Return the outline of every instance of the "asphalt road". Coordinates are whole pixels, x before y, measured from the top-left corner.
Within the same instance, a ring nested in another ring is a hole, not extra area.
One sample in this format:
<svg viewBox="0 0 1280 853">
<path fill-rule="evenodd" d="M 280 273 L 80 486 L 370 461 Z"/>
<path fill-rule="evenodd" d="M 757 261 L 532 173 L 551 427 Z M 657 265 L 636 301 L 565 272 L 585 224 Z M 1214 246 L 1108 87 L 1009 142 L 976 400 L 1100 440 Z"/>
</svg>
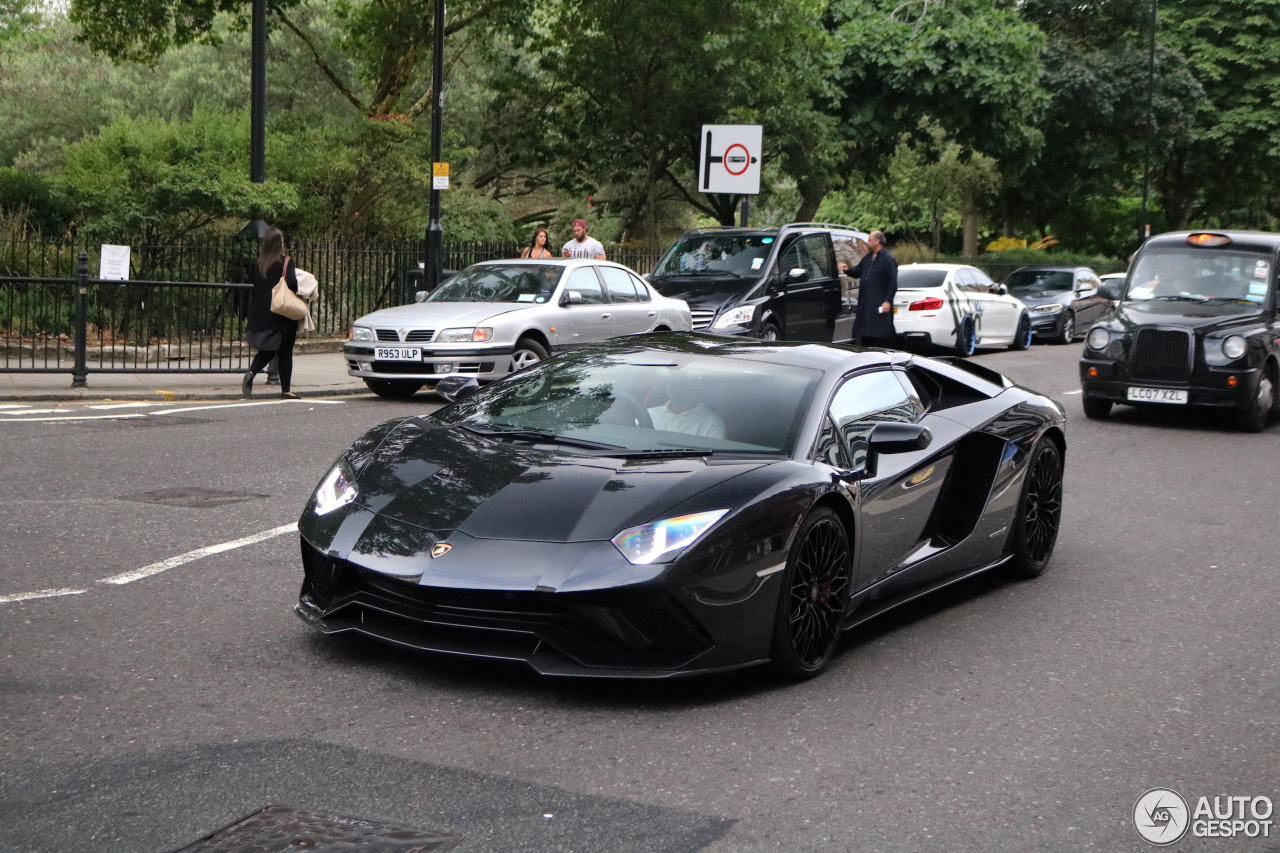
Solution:
<svg viewBox="0 0 1280 853">
<path fill-rule="evenodd" d="M 201 549 L 290 524 L 333 457 L 357 434 L 382 419 L 435 407 L 431 394 L 400 404 L 372 398 L 200 409 L 191 404 L 104 411 L 73 403 L 49 417 L 94 417 L 126 411 L 135 418 L 33 423 L 34 415 L 0 414 L 0 851 L 162 851 L 178 849 L 271 803 L 462 837 L 458 851 L 1053 851 L 1146 849 L 1130 822 L 1134 801 L 1150 787 L 1169 786 L 1186 796 L 1265 795 L 1280 803 L 1280 529 L 1275 496 L 1280 477 L 1280 424 L 1250 436 L 1187 412 L 1118 410 L 1108 422 L 1085 421 L 1075 392 L 1077 347 L 1038 346 L 1025 353 L 983 353 L 980 361 L 1062 401 L 1069 415 L 1065 519 L 1053 564 L 1041 579 L 1019 583 L 979 577 L 848 634 L 831 669 L 816 681 L 783 687 L 757 671 L 662 685 L 545 680 L 517 666 L 458 663 L 314 634 L 290 612 L 301 579 L 295 535 L 286 534 L 182 563 L 126 584 L 100 582 Z M 236 502 L 177 507 L 138 500 L 152 491 L 193 488 L 242 494 Z M 1280 851 L 1275 830 L 1270 839 L 1183 839 L 1175 850 Z M 49 590 L 72 594 L 14 601 L 15 596 Z"/>
</svg>

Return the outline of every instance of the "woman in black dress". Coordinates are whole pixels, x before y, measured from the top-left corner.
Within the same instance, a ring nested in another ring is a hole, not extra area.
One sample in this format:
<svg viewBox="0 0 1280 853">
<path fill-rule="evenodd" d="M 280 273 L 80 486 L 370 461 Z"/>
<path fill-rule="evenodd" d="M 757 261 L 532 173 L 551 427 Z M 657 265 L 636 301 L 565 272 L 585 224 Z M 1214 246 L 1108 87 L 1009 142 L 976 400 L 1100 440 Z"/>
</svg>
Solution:
<svg viewBox="0 0 1280 853">
<path fill-rule="evenodd" d="M 249 345 L 258 350 L 242 383 L 243 394 L 247 397 L 251 396 L 254 377 L 265 369 L 273 357 L 278 357 L 282 398 L 301 399 L 290 390 L 293 361 L 293 351 L 299 322 L 271 312 L 272 291 L 283 275 L 289 288 L 296 293 L 298 286 L 293 264 L 285 254 L 284 236 L 278 228 L 268 228 L 263 237 L 261 254 L 253 269 L 253 287 L 246 336 Z"/>
</svg>

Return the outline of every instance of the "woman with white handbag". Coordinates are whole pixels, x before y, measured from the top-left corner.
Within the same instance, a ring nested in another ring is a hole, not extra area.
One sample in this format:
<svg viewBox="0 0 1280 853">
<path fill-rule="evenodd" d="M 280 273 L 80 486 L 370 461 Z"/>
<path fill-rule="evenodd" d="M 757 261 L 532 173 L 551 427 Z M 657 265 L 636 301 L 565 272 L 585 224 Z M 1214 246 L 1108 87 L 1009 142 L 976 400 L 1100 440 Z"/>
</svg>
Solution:
<svg viewBox="0 0 1280 853">
<path fill-rule="evenodd" d="M 285 254 L 284 236 L 278 228 L 268 228 L 264 234 L 260 256 L 253 269 L 253 288 L 248 322 L 246 326 L 246 340 L 257 352 L 241 384 L 244 397 L 251 397 L 254 377 L 265 369 L 274 356 L 278 359 L 282 399 L 301 399 L 290 390 L 293 364 L 293 350 L 300 320 L 307 315 L 307 306 L 297 295 L 298 285 L 297 276 L 290 259 Z"/>
</svg>

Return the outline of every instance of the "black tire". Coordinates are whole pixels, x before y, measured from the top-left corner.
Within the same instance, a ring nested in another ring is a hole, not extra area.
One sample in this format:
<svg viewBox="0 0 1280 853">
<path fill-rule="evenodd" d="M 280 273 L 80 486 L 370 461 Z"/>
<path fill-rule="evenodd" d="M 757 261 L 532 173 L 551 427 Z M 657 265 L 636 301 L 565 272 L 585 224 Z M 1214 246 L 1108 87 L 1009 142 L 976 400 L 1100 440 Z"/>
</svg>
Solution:
<svg viewBox="0 0 1280 853">
<path fill-rule="evenodd" d="M 509 370 L 513 373 L 517 372 L 549 358 L 549 354 L 544 346 L 532 338 L 522 337 L 517 342 L 514 349 Z"/>
<path fill-rule="evenodd" d="M 976 350 L 976 327 L 971 317 L 967 317 L 962 321 L 953 352 L 958 357 L 967 358 L 973 355 Z"/>
<path fill-rule="evenodd" d="M 1055 343 L 1065 345 L 1073 343 L 1076 337 L 1076 329 L 1074 315 L 1068 312 L 1064 318 L 1062 326 L 1055 339 Z"/>
<path fill-rule="evenodd" d="M 1034 578 L 1043 573 L 1052 556 L 1061 521 L 1063 473 L 1062 455 L 1054 441 L 1046 437 L 1040 439 L 1032 451 L 1017 508 L 1011 535 L 1012 560 L 1007 564 L 1011 575 L 1022 578 Z"/>
<path fill-rule="evenodd" d="M 782 339 L 781 333 L 779 327 L 771 321 L 767 321 L 761 325 L 758 334 L 758 338 L 763 341 L 768 342 L 776 342 Z"/>
<path fill-rule="evenodd" d="M 420 382 L 370 379 L 364 379 L 365 383 L 372 392 L 381 397 L 389 399 L 406 399 L 411 397 L 419 391 L 422 386 Z"/>
<path fill-rule="evenodd" d="M 1032 343 L 1033 335 L 1030 318 L 1028 314 L 1024 312 L 1020 317 L 1014 342 L 1011 344 L 1010 349 L 1019 351 L 1029 349 Z"/>
<path fill-rule="evenodd" d="M 1082 401 L 1084 412 L 1087 418 L 1094 419 L 1106 419 L 1109 415 L 1113 405 L 1112 401 L 1094 398 L 1084 397 Z"/>
<path fill-rule="evenodd" d="M 1258 388 L 1248 409 L 1236 413 L 1236 423 L 1241 430 L 1254 433 L 1261 432 L 1267 426 L 1272 410 L 1275 405 L 1275 388 L 1270 376 L 1265 370 L 1259 379 Z"/>
<path fill-rule="evenodd" d="M 789 554 L 785 570 L 781 574 L 782 582 L 774 625 L 771 655 L 771 664 L 776 674 L 788 680 L 804 680 L 818 675 L 829 663 L 842 632 L 848 608 L 852 573 L 852 551 L 847 530 L 837 513 L 826 507 L 819 507 L 804 520 Z"/>
</svg>

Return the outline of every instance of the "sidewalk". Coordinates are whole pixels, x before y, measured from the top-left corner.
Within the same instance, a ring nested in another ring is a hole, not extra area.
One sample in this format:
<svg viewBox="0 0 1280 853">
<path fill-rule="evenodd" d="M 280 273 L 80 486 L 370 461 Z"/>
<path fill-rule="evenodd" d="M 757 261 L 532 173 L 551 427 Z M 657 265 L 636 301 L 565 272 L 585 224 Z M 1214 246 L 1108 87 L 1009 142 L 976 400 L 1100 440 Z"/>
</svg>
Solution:
<svg viewBox="0 0 1280 853">
<path fill-rule="evenodd" d="M 243 373 L 209 374 L 144 374 L 96 373 L 90 368 L 86 388 L 71 389 L 72 373 L 0 373 L 0 401 L 150 400 L 240 399 Z M 369 392 L 363 381 L 349 375 L 341 352 L 295 355 L 291 390 L 305 397 L 349 395 Z M 268 399 L 279 394 L 279 386 L 267 386 L 265 372 L 256 378 L 253 396 Z"/>
</svg>

